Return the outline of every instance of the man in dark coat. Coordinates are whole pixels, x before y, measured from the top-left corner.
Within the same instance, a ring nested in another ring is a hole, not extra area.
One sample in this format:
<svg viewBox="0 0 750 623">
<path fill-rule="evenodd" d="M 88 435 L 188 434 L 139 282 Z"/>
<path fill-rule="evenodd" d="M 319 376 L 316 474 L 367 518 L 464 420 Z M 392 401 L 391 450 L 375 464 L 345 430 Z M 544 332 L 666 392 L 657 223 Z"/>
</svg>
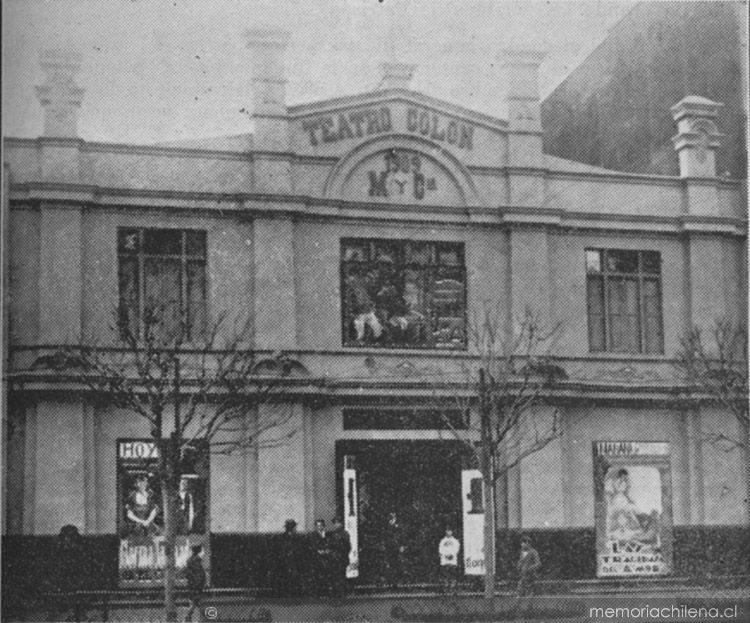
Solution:
<svg viewBox="0 0 750 623">
<path fill-rule="evenodd" d="M 316 522 L 316 528 L 311 537 L 311 548 L 314 562 L 313 571 L 314 576 L 313 581 L 318 596 L 327 596 L 331 594 L 332 590 L 331 584 L 334 553 L 333 552 L 331 535 L 326 531 L 324 520 L 318 519 Z"/>
<path fill-rule="evenodd" d="M 279 555 L 276 574 L 277 586 L 277 594 L 282 597 L 290 597 L 299 596 L 301 592 L 301 567 L 303 562 L 302 558 L 303 554 L 300 541 L 300 536 L 297 532 L 297 522 L 289 518 L 285 523 L 284 531 L 279 540 Z"/>
<path fill-rule="evenodd" d="M 346 531 L 340 518 L 336 517 L 332 521 L 332 530 L 330 534 L 331 544 L 331 548 L 333 552 L 333 556 L 331 572 L 332 576 L 331 583 L 333 595 L 339 598 L 345 597 L 347 592 L 347 580 L 346 573 L 349 562 L 349 555 L 351 551 L 351 539 L 349 533 Z"/>
<path fill-rule="evenodd" d="M 206 574 L 202 562 L 202 552 L 203 550 L 201 545 L 196 545 L 192 547 L 192 555 L 188 560 L 186 566 L 186 573 L 189 601 L 189 608 L 185 617 L 185 621 L 192 621 L 193 612 L 200 607 L 202 597 L 206 582 Z M 201 618 L 199 611 L 199 619 Z"/>
<path fill-rule="evenodd" d="M 518 566 L 519 578 L 517 591 L 519 596 L 524 596 L 529 594 L 533 594 L 538 569 L 542 566 L 538 552 L 532 546 L 529 538 L 524 536 L 521 542 L 521 551 Z"/>
<path fill-rule="evenodd" d="M 50 620 L 63 620 L 62 616 L 69 612 L 67 620 L 80 621 L 84 620 L 87 607 L 82 593 L 88 573 L 83 545 L 83 539 L 75 525 L 65 525 L 60 529 L 55 555 L 55 585 L 57 598 L 50 616 Z"/>
</svg>

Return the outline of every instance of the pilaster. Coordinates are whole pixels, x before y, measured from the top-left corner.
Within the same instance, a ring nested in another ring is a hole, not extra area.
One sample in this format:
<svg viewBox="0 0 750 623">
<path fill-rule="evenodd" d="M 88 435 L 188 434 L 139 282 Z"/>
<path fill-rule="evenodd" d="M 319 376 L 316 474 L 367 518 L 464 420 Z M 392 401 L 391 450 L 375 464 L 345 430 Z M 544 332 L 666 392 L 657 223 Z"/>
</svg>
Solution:
<svg viewBox="0 0 750 623">
<path fill-rule="evenodd" d="M 39 309 L 40 318 L 39 327 L 39 339 L 42 344 L 75 344 L 81 340 L 82 288 L 82 209 L 78 207 L 60 207 L 53 205 L 41 205 L 40 228 Z"/>
<path fill-rule="evenodd" d="M 44 111 L 44 130 L 40 145 L 40 158 L 42 177 L 44 181 L 74 183 L 81 182 L 80 167 L 80 143 L 78 139 L 78 113 L 85 90 L 75 85 L 75 77 L 81 66 L 81 55 L 75 52 L 60 50 L 46 50 L 41 55 L 40 64 L 45 76 L 45 82 L 36 88 L 37 96 Z"/>
<path fill-rule="evenodd" d="M 261 350 L 286 350 L 296 348 L 297 342 L 295 277 L 294 272 L 294 224 L 290 217 L 282 215 L 276 217 L 259 217 L 253 221 L 255 270 L 254 325 L 255 347 Z"/>
<path fill-rule="evenodd" d="M 544 187 L 542 141 L 541 108 L 538 84 L 539 67 L 545 55 L 544 51 L 507 49 L 504 55 L 503 64 L 507 78 L 507 95 L 509 122 L 507 165 L 509 169 L 509 192 L 511 205 L 530 207 L 541 206 L 544 202 Z"/>
<path fill-rule="evenodd" d="M 302 526 L 306 516 L 306 469 L 304 451 L 304 410 L 301 404 L 265 404 L 258 407 L 260 420 L 274 418 L 284 421 L 281 425 L 265 432 L 260 438 L 260 446 L 258 452 L 258 480 L 263 485 L 259 488 L 258 503 L 258 532 L 273 532 L 281 530 L 286 519 L 293 519 Z M 272 440 L 286 438 L 282 443 L 276 443 Z M 285 413 L 288 408 L 291 412 Z"/>
<path fill-rule="evenodd" d="M 679 160 L 680 176 L 686 180 L 686 201 L 688 213 L 692 215 L 711 216 L 720 216 L 718 192 L 716 185 L 716 151 L 720 145 L 720 140 L 723 135 L 719 133 L 715 121 L 722 104 L 691 94 L 672 107 L 673 117 L 677 124 L 678 134 L 671 139 L 678 154 Z"/>
<path fill-rule="evenodd" d="M 546 228 L 520 225 L 514 225 L 510 234 L 510 260 L 512 315 L 514 329 L 520 329 L 520 325 L 529 311 L 537 322 L 546 324 L 551 321 L 551 300 L 549 246 L 549 237 Z"/>
<path fill-rule="evenodd" d="M 714 235 L 693 233 L 689 236 L 690 320 L 689 326 L 707 329 L 713 326 L 717 318 L 725 316 L 728 311 L 727 306 L 722 255 L 723 248 L 721 239 Z"/>
<path fill-rule="evenodd" d="M 86 501 L 84 459 L 84 436 L 85 408 L 81 402 L 54 402 L 42 401 L 37 404 L 36 419 L 36 468 L 33 512 L 34 516 L 33 534 L 58 534 L 62 525 L 73 524 L 82 531 L 86 523 Z"/>
<path fill-rule="evenodd" d="M 691 525 L 703 525 L 705 521 L 704 475 L 703 464 L 703 445 L 701 419 L 700 410 L 691 410 L 686 414 L 687 444 L 689 479 L 690 521 Z"/>
<path fill-rule="evenodd" d="M 286 103 L 286 81 L 284 69 L 284 54 L 290 38 L 288 32 L 270 29 L 252 29 L 245 32 L 247 47 L 251 50 L 252 63 L 251 87 L 253 95 L 253 120 L 254 124 L 253 150 L 254 191 L 259 192 L 292 192 L 291 165 L 289 160 L 290 142 L 288 113 Z"/>
</svg>

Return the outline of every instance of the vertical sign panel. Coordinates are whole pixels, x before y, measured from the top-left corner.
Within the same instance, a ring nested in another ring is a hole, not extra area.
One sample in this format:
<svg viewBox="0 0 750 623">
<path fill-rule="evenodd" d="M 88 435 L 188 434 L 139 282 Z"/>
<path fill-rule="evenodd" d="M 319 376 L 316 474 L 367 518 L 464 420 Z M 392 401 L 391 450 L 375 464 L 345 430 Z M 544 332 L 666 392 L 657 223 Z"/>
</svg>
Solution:
<svg viewBox="0 0 750 623">
<path fill-rule="evenodd" d="M 120 536 L 119 561 L 119 584 L 124 587 L 152 586 L 162 584 L 165 561 L 163 498 L 157 471 L 159 458 L 159 448 L 153 440 L 137 439 L 120 439 L 117 443 L 118 494 L 118 532 Z M 183 454 L 181 479 L 177 496 L 176 521 L 176 549 L 177 581 L 183 584 L 185 566 L 193 545 L 202 545 L 206 551 L 204 557 L 205 565 L 210 566 L 209 542 L 207 538 L 208 456 L 207 447 L 186 448 Z"/>
<path fill-rule="evenodd" d="M 466 575 L 485 575 L 484 547 L 484 520 L 483 483 L 481 472 L 476 469 L 464 469 L 462 473 L 463 525 L 464 553 L 464 567 Z"/>
<path fill-rule="evenodd" d="M 358 490 L 357 475 L 355 457 L 351 455 L 344 455 L 344 461 L 343 480 L 344 502 L 344 527 L 350 536 L 351 544 L 351 549 L 346 574 L 346 578 L 357 578 L 359 575 L 359 554 L 358 531 Z"/>
<path fill-rule="evenodd" d="M 670 449 L 668 442 L 594 441 L 595 514 L 597 537 L 597 573 L 598 577 L 654 576 L 670 574 L 672 567 L 672 527 Z"/>
</svg>

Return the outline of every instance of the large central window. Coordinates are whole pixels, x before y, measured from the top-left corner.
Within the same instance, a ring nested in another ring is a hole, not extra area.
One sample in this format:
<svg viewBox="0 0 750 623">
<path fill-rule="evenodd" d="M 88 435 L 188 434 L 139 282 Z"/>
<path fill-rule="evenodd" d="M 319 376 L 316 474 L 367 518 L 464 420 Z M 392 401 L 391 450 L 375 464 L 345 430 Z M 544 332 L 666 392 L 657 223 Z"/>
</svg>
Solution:
<svg viewBox="0 0 750 623">
<path fill-rule="evenodd" d="M 343 343 L 347 346 L 381 346 L 415 348 L 463 348 L 465 344 L 465 276 L 464 247 L 462 243 L 435 242 L 377 239 L 343 239 L 341 243 L 341 274 Z"/>
<path fill-rule="evenodd" d="M 178 336 L 185 340 L 196 340 L 204 337 L 206 321 L 206 232 L 193 230 L 119 228 L 118 233 L 119 284 L 119 316 L 120 334 L 124 337 L 127 332 L 136 337 L 143 335 L 144 322 L 156 322 L 160 330 L 165 331 L 167 335 Z"/>
</svg>

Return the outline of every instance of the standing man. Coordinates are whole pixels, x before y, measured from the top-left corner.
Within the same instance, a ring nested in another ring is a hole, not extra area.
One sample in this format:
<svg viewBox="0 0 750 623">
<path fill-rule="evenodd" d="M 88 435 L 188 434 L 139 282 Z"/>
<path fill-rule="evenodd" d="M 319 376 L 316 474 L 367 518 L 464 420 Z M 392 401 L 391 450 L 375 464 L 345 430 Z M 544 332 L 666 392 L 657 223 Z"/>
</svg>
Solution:
<svg viewBox="0 0 750 623">
<path fill-rule="evenodd" d="M 405 547 L 403 543 L 403 531 L 395 512 L 391 512 L 387 523 L 385 527 L 384 539 L 386 571 L 386 580 L 392 589 L 397 589 L 402 573 L 402 558 L 405 551 Z"/>
<path fill-rule="evenodd" d="M 346 596 L 347 590 L 347 580 L 346 573 L 349 562 L 349 556 L 351 549 L 351 541 L 349 533 L 345 530 L 342 521 L 339 517 L 332 518 L 332 530 L 330 534 L 331 544 L 331 548 L 333 553 L 332 568 L 331 567 L 332 577 L 331 582 L 333 595 L 338 598 L 342 598 Z"/>
<path fill-rule="evenodd" d="M 312 536 L 311 543 L 312 550 L 315 563 L 313 570 L 314 575 L 313 584 L 316 588 L 316 592 L 318 596 L 330 595 L 332 591 L 331 581 L 332 579 L 333 553 L 331 537 L 326 531 L 325 526 L 325 522 L 322 518 L 315 521 L 316 529 Z"/>
<path fill-rule="evenodd" d="M 534 593 L 537 572 L 541 565 L 539 554 L 532 546 L 529 537 L 523 536 L 521 543 L 521 551 L 518 564 L 519 578 L 517 590 L 519 596 L 523 596 Z"/>
<path fill-rule="evenodd" d="M 284 532 L 281 536 L 279 544 L 279 556 L 276 567 L 277 595 L 284 597 L 290 597 L 299 596 L 301 589 L 301 568 L 303 551 L 300 545 L 300 537 L 297 533 L 297 523 L 292 518 L 285 521 Z"/>
<path fill-rule="evenodd" d="M 443 581 L 443 589 L 445 593 L 457 594 L 458 572 L 458 556 L 461 546 L 459 541 L 453 536 L 453 532 L 451 528 L 447 527 L 444 536 L 439 545 L 439 553 L 441 570 L 441 574 Z"/>
<path fill-rule="evenodd" d="M 186 566 L 186 576 L 188 589 L 189 603 L 189 607 L 184 620 L 187 622 L 192 620 L 193 612 L 200 607 L 203 592 L 205 588 L 206 580 L 206 574 L 202 563 L 203 549 L 201 545 L 194 545 L 192 548 L 192 555 L 188 560 Z M 199 620 L 202 619 L 200 611 L 199 612 Z"/>
</svg>

